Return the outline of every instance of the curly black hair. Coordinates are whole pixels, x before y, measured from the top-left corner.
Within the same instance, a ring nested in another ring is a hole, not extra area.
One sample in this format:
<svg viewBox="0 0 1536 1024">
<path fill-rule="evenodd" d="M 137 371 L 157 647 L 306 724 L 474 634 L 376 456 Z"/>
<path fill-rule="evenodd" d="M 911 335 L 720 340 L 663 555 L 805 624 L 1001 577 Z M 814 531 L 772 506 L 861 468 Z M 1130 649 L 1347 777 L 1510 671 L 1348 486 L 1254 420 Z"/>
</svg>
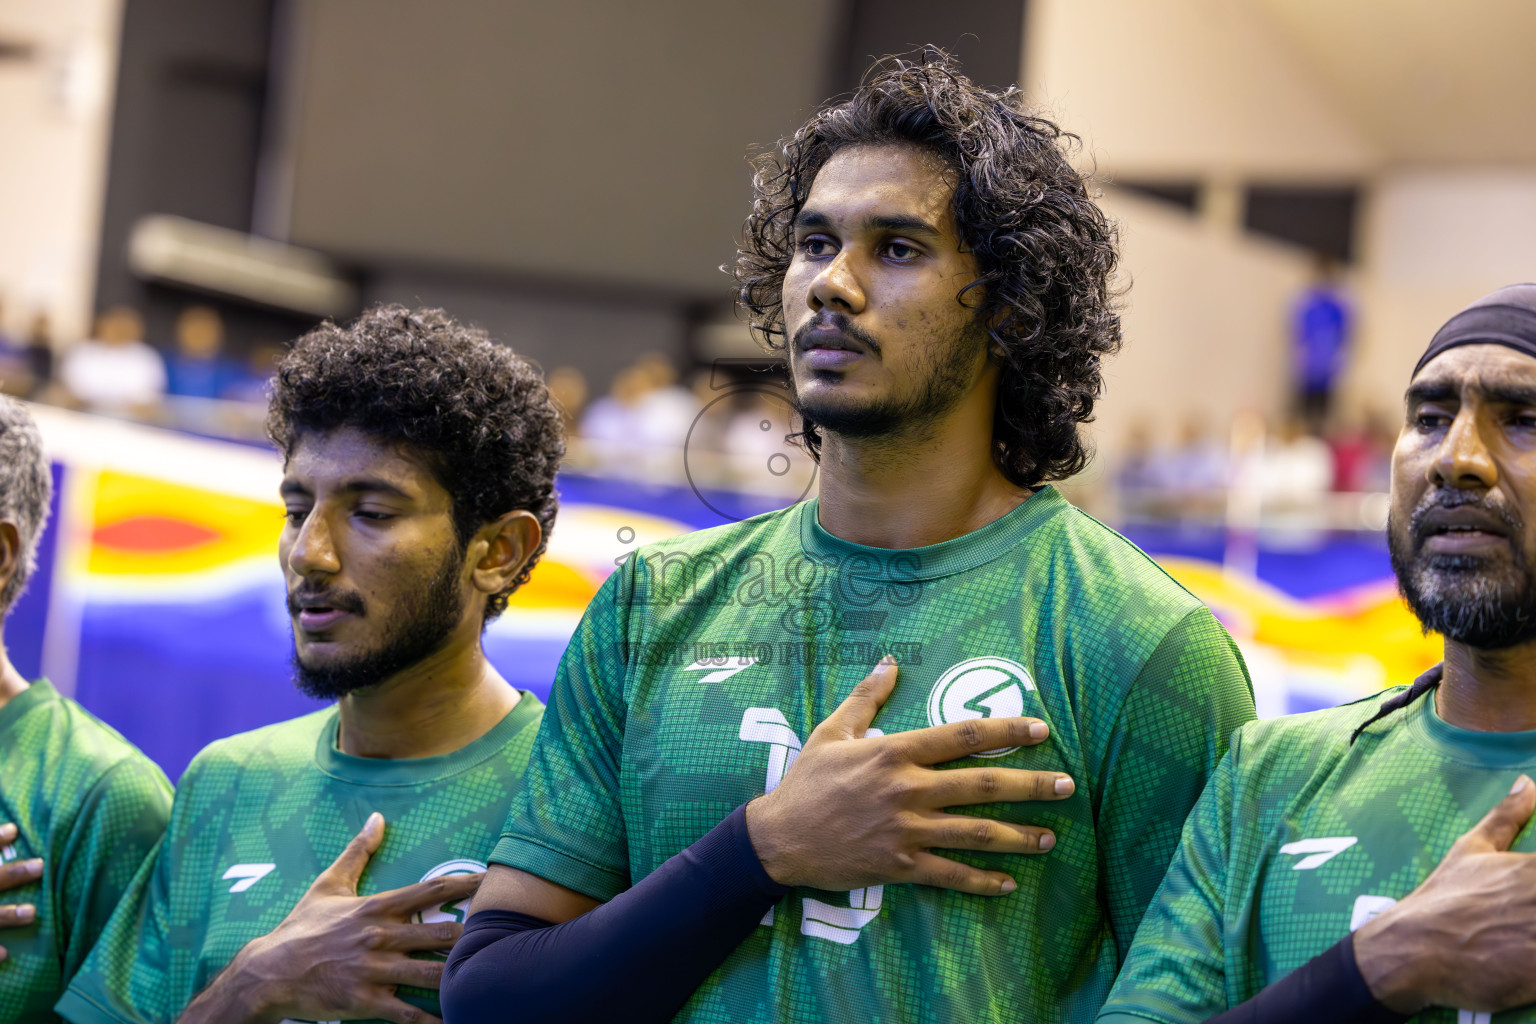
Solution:
<svg viewBox="0 0 1536 1024">
<path fill-rule="evenodd" d="M 981 274 L 956 296 L 987 329 L 1002 370 L 993 430 L 993 456 L 1006 478 L 1025 488 L 1082 471 L 1091 453 L 1077 426 L 1092 419 L 1094 401 L 1103 391 L 1101 361 L 1121 347 L 1120 319 L 1110 281 L 1118 260 L 1116 230 L 1089 194 L 1089 176 L 1072 167 L 1067 151 L 1081 140 L 1026 109 L 1016 86 L 999 93 L 975 85 L 960 73 L 955 59 L 931 47 L 921 63 L 891 57 L 876 66 L 850 99 L 819 111 L 793 135 L 754 160 L 754 201 L 734 268 L 739 298 L 760 338 L 772 349 L 786 346 L 782 289 L 794 252 L 793 226 L 818 172 L 839 149 L 851 146 L 911 145 L 940 157 L 955 180 L 952 209 L 964 247 L 974 254 Z M 809 420 L 801 437 L 813 455 L 819 455 L 820 434 Z"/>
<path fill-rule="evenodd" d="M 350 426 L 375 437 L 404 444 L 424 459 L 452 498 L 455 536 L 462 549 L 480 527 L 515 509 L 533 511 L 542 526 L 542 542 L 508 588 L 486 599 L 485 622 L 500 616 L 513 592 L 526 581 L 546 548 L 558 508 L 554 479 L 565 448 L 561 419 L 536 368 L 481 330 L 461 324 L 441 310 L 384 305 L 370 309 L 344 328 L 328 320 L 300 338 L 276 369 L 267 421 L 267 433 L 287 460 L 302 436 Z"/>
</svg>

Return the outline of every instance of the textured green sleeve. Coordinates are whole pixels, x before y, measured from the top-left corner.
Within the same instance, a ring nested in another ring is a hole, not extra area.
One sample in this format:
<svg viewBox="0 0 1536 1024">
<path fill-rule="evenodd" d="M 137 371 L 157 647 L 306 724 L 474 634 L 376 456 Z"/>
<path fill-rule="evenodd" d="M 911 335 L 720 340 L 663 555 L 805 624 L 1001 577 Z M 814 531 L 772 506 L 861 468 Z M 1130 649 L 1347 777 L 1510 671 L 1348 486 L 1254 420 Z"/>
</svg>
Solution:
<svg viewBox="0 0 1536 1024">
<path fill-rule="evenodd" d="M 1224 935 L 1228 857 L 1231 841 L 1233 795 L 1240 741 L 1234 737 L 1232 751 L 1225 757 L 1185 824 L 1177 853 L 1136 935 L 1134 944 L 1098 1020 L 1103 1024 L 1131 1015 L 1168 1024 L 1197 1024 L 1227 1009 Z"/>
<path fill-rule="evenodd" d="M 61 942 L 66 985 L 77 970 L 129 888 L 132 881 L 165 832 L 170 816 L 173 790 L 162 772 L 146 758 L 141 756 L 120 760 L 88 792 L 66 841 L 62 865 L 63 905 L 68 913 Z"/>
<path fill-rule="evenodd" d="M 624 684 L 628 650 L 626 631 L 634 556 L 606 582 L 590 604 L 562 658 L 520 793 L 513 800 L 506 827 L 489 860 L 519 868 L 604 902 L 630 886 L 628 850 L 621 800 L 620 763 L 626 716 Z"/>
<path fill-rule="evenodd" d="M 188 853 L 188 840 L 197 831 L 191 827 L 193 784 L 196 762 L 182 778 L 172 809 L 170 827 L 150 858 L 142 865 L 85 962 L 54 1009 L 73 1024 L 165 1024 L 175 1019 L 195 992 L 191 966 L 202 940 L 200 929 L 206 918 L 206 895 L 209 889 L 203 872 L 183 873 L 176 862 Z M 172 929 L 172 896 L 180 900 L 174 919 L 185 922 L 199 922 Z M 177 877 L 194 879 L 195 884 L 174 888 Z"/>
<path fill-rule="evenodd" d="M 1107 743 L 1098 776 L 1099 855 L 1110 921 L 1121 958 L 1125 957 L 1143 915 L 1159 885 L 1178 844 L 1183 822 L 1224 754 L 1233 731 L 1256 717 L 1250 681 L 1236 645 L 1207 608 L 1191 611 L 1167 632 L 1127 693 Z"/>
</svg>

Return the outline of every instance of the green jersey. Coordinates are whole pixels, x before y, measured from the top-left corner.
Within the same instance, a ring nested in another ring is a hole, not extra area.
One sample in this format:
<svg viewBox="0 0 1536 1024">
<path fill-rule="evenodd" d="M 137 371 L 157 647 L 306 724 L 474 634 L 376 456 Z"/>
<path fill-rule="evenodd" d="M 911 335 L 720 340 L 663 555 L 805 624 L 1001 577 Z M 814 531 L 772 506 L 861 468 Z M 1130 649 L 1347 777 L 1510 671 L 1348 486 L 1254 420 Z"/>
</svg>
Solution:
<svg viewBox="0 0 1536 1024">
<path fill-rule="evenodd" d="M 1177 842 L 1179 824 L 1218 761 L 1231 731 L 1254 715 L 1250 688 L 1236 648 L 1209 612 L 1136 548 L 1046 488 L 994 523 L 954 541 L 898 552 L 849 544 L 820 528 L 815 502 L 643 548 L 613 574 L 593 601 L 563 659 L 524 787 L 491 858 L 606 901 L 703 836 L 740 804 L 776 786 L 810 733 L 888 651 L 899 659 L 899 683 L 874 723 L 885 734 L 977 717 L 1031 715 L 1050 722 L 1051 738 L 1042 746 L 989 751 L 966 764 L 1067 771 L 1078 787 L 1065 802 L 976 806 L 971 813 L 1052 827 L 1059 844 L 1046 856 L 955 854 L 967 863 L 1011 873 L 1020 889 L 992 900 L 909 884 L 844 892 L 795 889 L 685 1006 L 678 1021 L 1092 1020 Z"/>
<path fill-rule="evenodd" d="M 1099 1022 L 1127 1024 L 1199 1022 L 1240 1003 L 1316 956 L 1420 885 L 1457 840 L 1505 796 L 1520 773 L 1536 774 L 1536 732 L 1492 733 L 1462 730 L 1445 723 L 1435 711 L 1435 691 L 1371 724 L 1352 745 L 1349 736 L 1402 686 L 1340 708 L 1253 723 L 1242 729 L 1186 824 L 1179 849 Z M 1510 1021 L 1536 1022 L 1536 1007 L 1493 1015 L 1442 1008 L 1415 1017 L 1425 1024 L 1483 1024 Z M 1536 837 L 1527 830 L 1512 848 L 1536 853 Z"/>
<path fill-rule="evenodd" d="M 21 888 L 0 892 L 0 904 L 35 904 L 38 915 L 28 927 L 0 930 L 0 941 L 9 955 L 0 965 L 0 1021 L 15 1024 L 58 1021 L 52 1009 L 140 868 L 164 833 L 171 808 L 171 786 L 161 771 L 132 745 L 73 701 L 60 696 L 47 681 L 38 682 L 0 707 L 0 822 L 17 825 L 18 840 L 0 848 L 0 862 L 40 857 L 45 861 L 42 878 Z"/>
<path fill-rule="evenodd" d="M 376 810 L 386 817 L 385 839 L 363 873 L 358 894 L 369 895 L 447 874 L 481 871 L 524 771 L 544 706 L 525 691 L 515 708 L 484 736 L 454 753 L 419 759 L 378 759 L 350 756 L 337 749 L 339 717 L 336 707 L 213 743 L 195 758 L 180 782 L 165 839 L 155 859 L 140 872 L 130 893 L 57 1008 L 74 1024 L 170 1022 L 248 942 L 274 930 Z M 399 997 L 439 1016 L 437 992 L 401 987 Z M 427 922 L 463 918 L 467 900 L 425 912 Z"/>
</svg>

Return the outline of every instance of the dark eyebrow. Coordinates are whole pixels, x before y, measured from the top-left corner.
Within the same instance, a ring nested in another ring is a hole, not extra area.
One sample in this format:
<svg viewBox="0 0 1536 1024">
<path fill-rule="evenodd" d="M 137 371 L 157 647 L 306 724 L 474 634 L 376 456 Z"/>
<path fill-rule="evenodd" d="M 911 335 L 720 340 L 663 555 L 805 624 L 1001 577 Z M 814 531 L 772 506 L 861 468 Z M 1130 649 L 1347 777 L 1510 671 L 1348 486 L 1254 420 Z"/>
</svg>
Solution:
<svg viewBox="0 0 1536 1024">
<path fill-rule="evenodd" d="M 938 228 L 917 217 L 886 217 L 876 216 L 868 219 L 867 226 L 895 233 L 920 234 L 936 237 L 941 234 Z"/>
<path fill-rule="evenodd" d="M 1457 400 L 1460 396 L 1457 388 L 1446 382 L 1436 381 L 1411 384 L 1405 394 L 1405 404 L 1410 407 L 1429 402 Z"/>
<path fill-rule="evenodd" d="M 1505 405 L 1536 406 L 1536 388 L 1515 384 L 1494 383 L 1481 388 L 1482 394 L 1487 401 Z"/>
<path fill-rule="evenodd" d="M 1472 385 L 1484 401 L 1505 405 L 1536 406 L 1536 387 L 1511 383 L 1492 382 Z M 1442 381 L 1430 381 L 1411 385 L 1406 392 L 1405 399 L 1408 406 L 1440 401 L 1455 401 L 1459 399 L 1458 388 L 1451 383 Z"/>
<path fill-rule="evenodd" d="M 338 490 L 350 494 L 369 493 L 384 494 L 410 500 L 413 496 L 404 490 L 380 478 L 359 478 L 345 482 Z M 285 481 L 280 488 L 280 494 L 285 497 L 293 496 L 306 497 L 311 495 L 311 489 L 295 481 Z"/>
<path fill-rule="evenodd" d="M 871 216 L 864 221 L 864 227 L 887 232 L 923 235 L 935 238 L 942 234 L 937 227 L 918 217 L 896 216 Z M 800 229 L 826 229 L 832 226 L 832 220 L 824 214 L 814 211 L 802 210 L 796 218 L 795 226 Z"/>
</svg>

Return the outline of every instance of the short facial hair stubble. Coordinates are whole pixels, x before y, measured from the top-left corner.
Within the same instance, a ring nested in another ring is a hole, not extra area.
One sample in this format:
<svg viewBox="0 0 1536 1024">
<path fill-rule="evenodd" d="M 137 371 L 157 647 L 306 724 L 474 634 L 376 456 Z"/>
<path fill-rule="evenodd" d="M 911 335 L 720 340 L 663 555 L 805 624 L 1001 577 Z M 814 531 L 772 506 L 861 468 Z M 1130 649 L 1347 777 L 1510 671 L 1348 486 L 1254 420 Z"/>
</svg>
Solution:
<svg viewBox="0 0 1536 1024">
<path fill-rule="evenodd" d="M 461 618 L 464 608 L 459 576 L 462 570 L 464 553 L 457 544 L 450 544 L 448 551 L 418 600 L 406 599 L 400 611 L 386 626 L 381 646 L 325 665 L 305 666 L 295 646 L 292 662 L 295 684 L 302 693 L 319 699 L 333 700 L 360 689 L 375 685 L 441 649 Z M 361 607 L 361 600 L 354 597 L 353 601 Z"/>
</svg>

